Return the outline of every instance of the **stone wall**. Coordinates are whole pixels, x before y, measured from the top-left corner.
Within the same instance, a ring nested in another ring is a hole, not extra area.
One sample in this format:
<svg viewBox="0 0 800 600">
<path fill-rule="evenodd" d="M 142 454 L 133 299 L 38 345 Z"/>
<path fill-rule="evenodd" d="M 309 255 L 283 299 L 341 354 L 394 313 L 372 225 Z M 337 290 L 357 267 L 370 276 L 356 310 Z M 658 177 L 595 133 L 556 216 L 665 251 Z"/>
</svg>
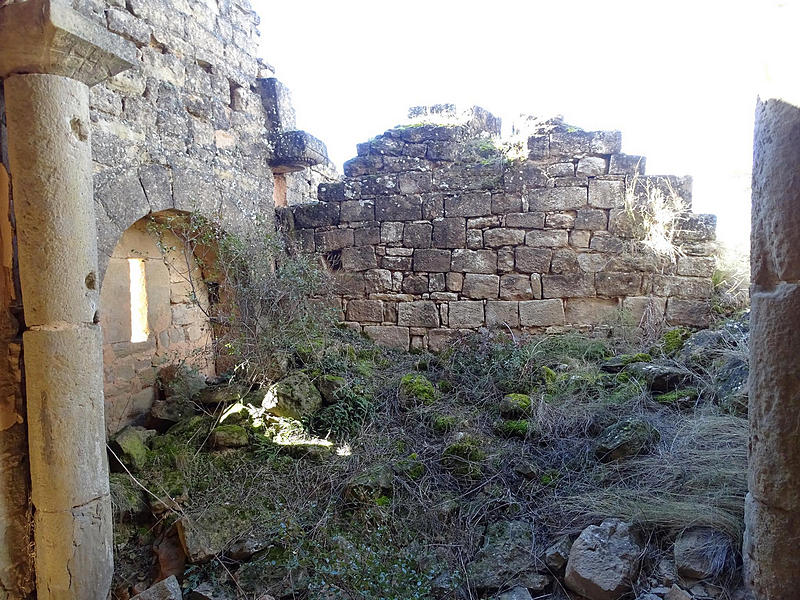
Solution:
<svg viewBox="0 0 800 600">
<path fill-rule="evenodd" d="M 703 326 L 710 322 L 715 216 L 691 214 L 691 178 L 644 176 L 645 158 L 622 154 L 620 132 L 579 130 L 558 120 L 530 124 L 525 143 L 504 145 L 498 140 L 500 121 L 477 107 L 461 118 L 451 110 L 445 123 L 420 122 L 390 130 L 358 146 L 358 156 L 344 164 L 345 180 L 320 186 L 318 202 L 291 207 L 285 216 L 301 251 L 318 253 L 337 274 L 342 317 L 350 326 L 388 345 L 437 349 L 459 331 L 498 326 L 517 331 L 552 332 L 591 327 L 619 320 L 665 319 L 672 324 Z M 655 203 L 662 204 L 679 195 L 686 206 L 666 228 L 669 252 L 658 252 L 645 239 Z M 423 119 L 441 118 L 421 111 Z"/>
<path fill-rule="evenodd" d="M 122 234 L 128 227 L 148 213 L 172 209 L 201 212 L 230 231 L 245 233 L 273 224 L 273 171 L 290 172 L 325 161 L 325 145 L 296 129 L 290 97 L 269 66 L 256 58 L 259 18 L 245 0 L 73 0 L 73 7 L 137 46 L 138 65 L 91 89 L 92 140 L 101 274 Z"/>
<path fill-rule="evenodd" d="M 105 409 L 106 432 L 110 435 L 147 413 L 158 396 L 157 381 L 158 370 L 166 364 L 185 364 L 209 376 L 215 374 L 211 327 L 208 316 L 210 303 L 206 280 L 193 253 L 184 252 L 184 242 L 169 230 L 154 232 L 148 229 L 150 219 L 143 219 L 124 232 L 110 260 L 101 295 L 101 304 L 105 309 L 102 314 Z M 138 291 L 146 308 L 147 322 L 146 336 L 135 337 L 131 306 L 136 290 L 131 287 L 130 260 L 143 262 L 143 286 Z"/>
</svg>

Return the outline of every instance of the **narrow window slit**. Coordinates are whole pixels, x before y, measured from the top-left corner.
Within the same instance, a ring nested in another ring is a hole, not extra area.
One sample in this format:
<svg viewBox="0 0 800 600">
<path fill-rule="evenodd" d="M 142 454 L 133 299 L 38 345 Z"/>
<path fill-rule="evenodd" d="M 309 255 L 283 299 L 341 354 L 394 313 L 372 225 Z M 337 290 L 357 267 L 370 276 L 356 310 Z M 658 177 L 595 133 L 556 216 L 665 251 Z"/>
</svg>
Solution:
<svg viewBox="0 0 800 600">
<path fill-rule="evenodd" d="M 148 301 L 146 287 L 145 262 L 143 259 L 135 258 L 129 258 L 130 288 L 131 334 L 131 343 L 137 343 L 147 341 L 149 335 L 148 312 Z"/>
</svg>

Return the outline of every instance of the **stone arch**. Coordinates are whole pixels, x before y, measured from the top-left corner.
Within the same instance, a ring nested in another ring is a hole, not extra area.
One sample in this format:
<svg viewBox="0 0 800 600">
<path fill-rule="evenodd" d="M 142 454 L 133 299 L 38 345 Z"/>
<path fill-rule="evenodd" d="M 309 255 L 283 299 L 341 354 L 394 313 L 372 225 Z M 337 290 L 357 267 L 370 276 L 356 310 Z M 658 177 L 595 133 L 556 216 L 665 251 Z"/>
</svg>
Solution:
<svg viewBox="0 0 800 600">
<path fill-rule="evenodd" d="M 189 213 L 169 210 L 152 214 L 138 220 L 123 232 L 109 259 L 101 290 L 100 322 L 103 332 L 103 352 L 106 431 L 111 434 L 128 424 L 143 420 L 158 395 L 157 376 L 159 369 L 168 364 L 185 364 L 208 376 L 215 375 L 212 326 L 209 316 L 218 281 L 209 266 L 215 261 L 214 249 L 188 244 L 174 224 L 188 221 Z"/>
</svg>

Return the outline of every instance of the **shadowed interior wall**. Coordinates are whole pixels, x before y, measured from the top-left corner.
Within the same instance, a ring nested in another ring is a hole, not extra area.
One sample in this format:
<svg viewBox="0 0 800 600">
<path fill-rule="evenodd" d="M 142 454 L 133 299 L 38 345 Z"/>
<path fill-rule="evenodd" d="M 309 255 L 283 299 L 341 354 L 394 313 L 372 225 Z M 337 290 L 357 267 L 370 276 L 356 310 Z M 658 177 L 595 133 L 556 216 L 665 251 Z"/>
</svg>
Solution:
<svg viewBox="0 0 800 600">
<path fill-rule="evenodd" d="M 172 363 L 184 363 L 207 375 L 214 375 L 211 330 L 207 313 L 210 305 L 208 291 L 196 258 L 180 238 L 168 230 L 148 231 L 149 219 L 143 219 L 127 230 L 116 247 L 110 259 L 101 291 L 106 427 L 109 435 L 147 413 L 158 393 L 156 380 L 159 368 Z M 130 260 L 143 262 L 147 309 L 147 338 L 143 341 L 132 341 L 133 328 L 131 307 L 132 295 L 140 291 L 131 287 Z"/>
</svg>

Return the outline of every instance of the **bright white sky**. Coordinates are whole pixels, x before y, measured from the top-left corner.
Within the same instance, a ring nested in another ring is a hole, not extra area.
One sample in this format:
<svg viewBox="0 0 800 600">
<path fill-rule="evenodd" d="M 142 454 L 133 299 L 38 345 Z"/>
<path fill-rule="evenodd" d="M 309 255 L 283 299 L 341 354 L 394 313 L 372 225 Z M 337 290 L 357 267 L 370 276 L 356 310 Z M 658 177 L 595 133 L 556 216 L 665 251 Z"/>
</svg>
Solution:
<svg viewBox="0 0 800 600">
<path fill-rule="evenodd" d="M 482 106 L 502 117 L 506 125 L 520 112 L 541 115 L 563 114 L 569 123 L 585 129 L 620 129 L 623 133 L 623 151 L 647 156 L 648 174 L 693 174 L 695 211 L 719 215 L 719 236 L 735 243 L 747 240 L 749 229 L 749 186 L 756 91 L 764 74 L 763 27 L 765 7 L 774 12 L 774 0 L 588 0 L 495 0 L 491 2 L 463 0 L 317 0 L 293 1 L 251 0 L 261 16 L 262 56 L 276 68 L 276 75 L 291 88 L 300 126 L 326 142 L 332 160 L 339 166 L 355 154 L 355 145 L 405 120 L 409 106 L 446 102 Z"/>
</svg>

